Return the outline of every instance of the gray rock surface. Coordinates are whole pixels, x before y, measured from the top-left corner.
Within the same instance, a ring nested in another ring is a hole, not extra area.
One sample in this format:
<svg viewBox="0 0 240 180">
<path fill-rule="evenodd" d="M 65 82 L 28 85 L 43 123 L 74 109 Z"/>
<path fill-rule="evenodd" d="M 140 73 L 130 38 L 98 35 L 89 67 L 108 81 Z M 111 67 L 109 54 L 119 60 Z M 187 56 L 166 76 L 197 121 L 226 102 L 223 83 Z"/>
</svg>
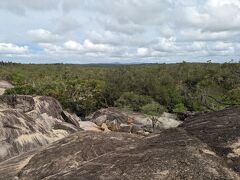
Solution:
<svg viewBox="0 0 240 180">
<path fill-rule="evenodd" d="M 0 180 L 37 180 L 41 179 L 48 180 L 70 180 L 121 179 L 192 179 L 196 180 L 209 179 L 218 179 L 240 180 L 239 162 L 240 134 L 240 108 L 235 108 L 227 109 L 222 111 L 204 114 L 199 115 L 187 118 L 181 126 L 175 128 L 165 129 L 152 133 L 147 136 L 137 135 L 139 131 L 143 130 L 145 123 L 138 123 L 144 119 L 136 119 L 139 115 L 130 116 L 125 112 L 114 109 L 107 109 L 96 112 L 90 119 L 96 120 L 96 125 L 91 122 L 82 121 L 76 116 L 63 111 L 57 101 L 48 97 L 42 97 L 20 96 L 15 97 L 9 96 L 0 96 L 0 133 L 1 141 L 0 148 L 2 150 L 2 162 L 0 162 Z M 79 131 L 81 126 L 89 129 L 92 131 Z M 108 129 L 115 131 L 125 131 L 123 132 L 113 132 Z M 175 118 L 167 115 L 167 118 Z M 8 143 L 6 147 L 4 143 Z"/>
<path fill-rule="evenodd" d="M 9 158 L 38 147 L 43 146 L 62 138 L 67 136 L 81 129 L 78 123 L 78 120 L 71 117 L 63 111 L 60 104 L 55 99 L 48 97 L 17 96 L 6 96 L 2 95 L 4 96 L 0 96 L 0 162 Z"/>
<path fill-rule="evenodd" d="M 24 155 L 11 159 L 0 164 L 0 176 L 6 180 L 14 178 L 21 180 L 30 180 L 46 179 L 56 180 L 107 179 L 191 179 L 197 180 L 200 179 L 239 179 L 239 177 L 234 171 L 227 167 L 226 163 L 218 156 L 213 152 L 209 146 L 203 143 L 198 139 L 188 135 L 185 130 L 179 129 L 171 129 L 163 131 L 159 134 L 154 134 L 148 137 L 143 137 L 126 133 L 108 132 L 110 133 L 88 132 L 82 131 L 64 138 L 41 150 L 39 150 L 29 155 Z"/>
<path fill-rule="evenodd" d="M 147 132 L 153 132 L 153 124 L 152 119 L 153 117 L 139 113 L 128 111 L 124 111 L 116 108 L 110 107 L 112 108 L 101 109 L 97 111 L 87 119 L 92 122 L 93 122 L 101 128 L 102 124 L 106 124 L 109 130 L 119 132 L 126 132 L 131 133 L 140 134 L 144 135 L 149 133 Z M 155 128 L 162 129 L 166 129 L 175 128 L 179 126 L 182 122 L 177 120 L 177 116 L 173 114 L 165 113 L 162 114 L 162 115 L 158 117 L 154 117 L 156 120 L 155 124 Z"/>
<path fill-rule="evenodd" d="M 233 168 L 235 171 L 240 172 L 240 108 L 232 108 L 226 109 L 221 111 L 198 115 L 194 117 L 188 118 L 184 121 L 183 126 L 189 134 L 198 138 L 209 145 L 218 155 L 224 157 L 229 166 Z"/>
</svg>

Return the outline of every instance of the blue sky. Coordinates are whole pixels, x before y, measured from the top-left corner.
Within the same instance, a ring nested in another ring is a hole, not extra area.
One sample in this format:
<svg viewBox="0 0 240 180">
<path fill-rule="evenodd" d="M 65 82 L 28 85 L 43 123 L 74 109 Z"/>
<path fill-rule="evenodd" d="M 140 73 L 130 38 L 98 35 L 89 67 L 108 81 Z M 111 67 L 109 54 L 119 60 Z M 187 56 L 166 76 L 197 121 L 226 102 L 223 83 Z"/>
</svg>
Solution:
<svg viewBox="0 0 240 180">
<path fill-rule="evenodd" d="M 0 1 L 0 20 L 1 24 L 0 33 L 0 60 L 27 63 L 104 63 L 119 62 L 123 63 L 136 62 L 149 62 L 167 63 L 180 62 L 184 60 L 195 62 L 205 62 L 210 59 L 216 62 L 230 61 L 231 59 L 240 60 L 240 0 L 187 0 L 183 1 L 177 0 L 8 0 Z"/>
</svg>

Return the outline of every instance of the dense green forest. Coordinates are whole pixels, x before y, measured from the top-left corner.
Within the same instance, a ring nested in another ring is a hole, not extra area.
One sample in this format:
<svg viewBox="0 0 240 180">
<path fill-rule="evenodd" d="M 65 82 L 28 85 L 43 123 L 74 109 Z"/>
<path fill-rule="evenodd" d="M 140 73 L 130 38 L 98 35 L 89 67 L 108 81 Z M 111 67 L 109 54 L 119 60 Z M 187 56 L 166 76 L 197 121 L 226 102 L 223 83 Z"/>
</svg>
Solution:
<svg viewBox="0 0 240 180">
<path fill-rule="evenodd" d="M 13 83 L 15 87 L 6 91 L 6 94 L 14 94 L 43 95 L 55 97 L 60 101 L 65 109 L 76 113 L 80 116 L 85 116 L 98 109 L 103 107 L 116 106 L 153 115 L 157 115 L 164 111 L 174 112 L 195 111 L 213 111 L 222 109 L 229 106 L 240 105 L 240 63 L 228 63 L 220 64 L 210 63 L 194 63 L 162 64 L 124 65 L 66 65 L 62 64 L 40 65 L 27 64 L 29 65 L 0 62 L 0 79 L 4 79 Z"/>
</svg>

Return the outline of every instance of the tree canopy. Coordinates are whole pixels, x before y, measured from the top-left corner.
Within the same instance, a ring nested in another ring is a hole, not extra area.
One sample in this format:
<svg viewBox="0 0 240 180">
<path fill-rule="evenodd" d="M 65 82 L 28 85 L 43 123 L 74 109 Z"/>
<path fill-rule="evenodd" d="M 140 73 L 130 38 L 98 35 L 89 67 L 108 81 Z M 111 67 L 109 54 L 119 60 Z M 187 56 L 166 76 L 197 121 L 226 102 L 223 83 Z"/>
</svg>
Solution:
<svg viewBox="0 0 240 180">
<path fill-rule="evenodd" d="M 162 64 L 126 65 L 66 65 L 62 64 L 42 65 L 5 63 L 1 61 L 0 66 L 0 79 L 4 79 L 12 82 L 16 86 L 6 91 L 6 94 L 18 94 L 41 95 L 51 96 L 56 98 L 63 104 L 64 108 L 76 113 L 80 116 L 84 116 L 102 107 L 114 106 L 118 106 L 122 108 L 128 108 L 135 111 L 141 111 L 145 113 L 152 114 L 160 113 L 164 110 L 171 112 L 194 111 L 213 111 L 236 105 L 240 105 L 240 63 L 226 63 L 222 64 L 208 63 L 194 63 Z"/>
</svg>

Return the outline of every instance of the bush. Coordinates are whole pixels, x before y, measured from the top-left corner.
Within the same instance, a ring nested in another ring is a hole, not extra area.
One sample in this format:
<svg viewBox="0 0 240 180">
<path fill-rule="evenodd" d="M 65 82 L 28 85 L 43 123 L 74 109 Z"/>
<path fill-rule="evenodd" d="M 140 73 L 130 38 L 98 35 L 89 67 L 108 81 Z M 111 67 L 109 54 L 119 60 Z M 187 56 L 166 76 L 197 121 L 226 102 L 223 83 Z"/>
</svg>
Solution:
<svg viewBox="0 0 240 180">
<path fill-rule="evenodd" d="M 230 90 L 227 94 L 228 103 L 231 104 L 233 104 L 240 105 L 240 87 L 238 87 L 238 88 Z"/>
<path fill-rule="evenodd" d="M 121 96 L 115 103 L 115 105 L 122 108 L 126 108 L 135 111 L 140 111 L 142 106 L 149 104 L 153 102 L 153 99 L 150 97 L 136 94 L 132 92 L 126 92 L 121 95 Z"/>
<path fill-rule="evenodd" d="M 15 94 L 22 95 L 35 95 L 36 93 L 36 89 L 29 85 L 25 85 L 23 86 L 19 86 L 9 89 L 6 90 L 4 94 L 9 95 L 17 95 Z"/>
<path fill-rule="evenodd" d="M 65 107 L 76 113 L 77 115 L 81 116 L 85 116 L 107 105 L 104 105 L 104 98 L 103 94 L 105 89 L 105 84 L 103 81 L 93 80 L 80 80 L 74 81 L 74 80 L 68 82 L 66 87 L 67 91 L 65 97 L 66 98 L 62 101 L 62 105 L 63 103 Z"/>
<path fill-rule="evenodd" d="M 141 111 L 142 113 L 154 116 L 158 116 L 161 115 L 165 110 L 166 112 L 166 108 L 158 103 L 154 102 L 147 104 L 141 107 Z"/>
<path fill-rule="evenodd" d="M 173 110 L 173 112 L 178 113 L 187 111 L 187 109 L 183 103 L 178 103 L 180 104 L 176 104 Z"/>
</svg>

